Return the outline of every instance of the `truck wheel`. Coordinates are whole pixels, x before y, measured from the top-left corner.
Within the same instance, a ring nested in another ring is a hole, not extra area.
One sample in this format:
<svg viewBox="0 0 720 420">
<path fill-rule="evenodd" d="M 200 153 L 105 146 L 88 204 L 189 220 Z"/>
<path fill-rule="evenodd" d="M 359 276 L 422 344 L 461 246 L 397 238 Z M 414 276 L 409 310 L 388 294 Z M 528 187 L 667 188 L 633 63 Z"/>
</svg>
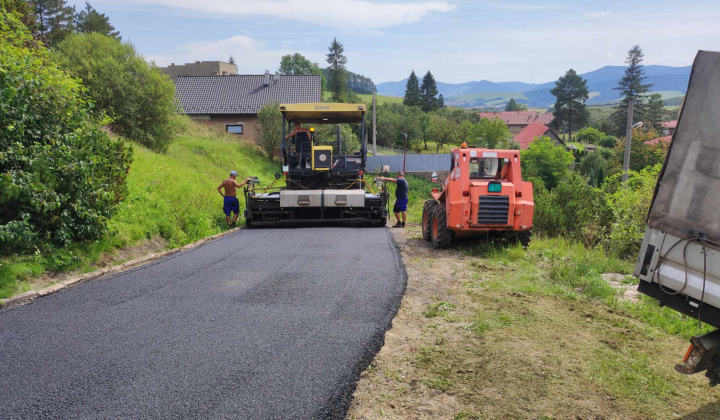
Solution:
<svg viewBox="0 0 720 420">
<path fill-rule="evenodd" d="M 452 233 L 447 226 L 447 216 L 445 206 L 441 205 L 435 205 L 431 226 L 431 240 L 433 248 L 448 248 L 451 246 L 452 238 Z"/>
<path fill-rule="evenodd" d="M 530 243 L 531 239 L 531 234 L 532 236 L 531 230 L 528 230 L 520 232 L 516 235 L 517 240 L 522 244 L 523 248 L 527 249 Z"/>
<path fill-rule="evenodd" d="M 437 206 L 437 202 L 433 200 L 427 200 L 424 204 L 423 208 L 422 221 L 422 235 L 423 239 L 427 241 L 431 241 L 431 235 L 432 223 L 435 207 Z"/>
</svg>

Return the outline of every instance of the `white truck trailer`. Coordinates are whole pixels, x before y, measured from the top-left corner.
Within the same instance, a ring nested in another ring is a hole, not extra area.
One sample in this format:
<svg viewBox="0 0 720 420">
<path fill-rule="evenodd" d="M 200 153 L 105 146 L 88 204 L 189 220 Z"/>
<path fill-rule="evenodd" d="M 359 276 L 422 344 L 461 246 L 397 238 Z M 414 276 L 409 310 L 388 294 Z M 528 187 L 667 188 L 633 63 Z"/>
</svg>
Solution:
<svg viewBox="0 0 720 420">
<path fill-rule="evenodd" d="M 687 93 L 666 159 L 659 177 L 647 219 L 647 225 L 634 274 L 640 279 L 638 291 L 658 300 L 660 304 L 697 319 L 716 328 L 720 328 L 720 53 L 700 51 L 694 62 Z M 692 338 L 690 347 L 681 363 L 674 368 L 681 373 L 692 374 L 705 371 L 712 387 L 720 381 L 720 329 Z"/>
</svg>

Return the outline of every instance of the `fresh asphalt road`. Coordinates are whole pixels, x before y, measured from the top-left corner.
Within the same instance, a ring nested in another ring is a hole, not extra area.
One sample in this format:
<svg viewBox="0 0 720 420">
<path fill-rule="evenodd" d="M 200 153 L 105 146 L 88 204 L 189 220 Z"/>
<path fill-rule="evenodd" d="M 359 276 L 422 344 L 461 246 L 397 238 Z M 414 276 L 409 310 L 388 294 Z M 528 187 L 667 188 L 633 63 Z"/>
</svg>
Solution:
<svg viewBox="0 0 720 420">
<path fill-rule="evenodd" d="M 246 230 L 124 273 L 83 284 L 22 306 L 0 310 L 0 418 L 234 418 L 251 419 L 343 417 L 357 379 L 376 353 L 398 307 L 405 285 L 404 269 L 387 228 L 308 228 Z"/>
</svg>

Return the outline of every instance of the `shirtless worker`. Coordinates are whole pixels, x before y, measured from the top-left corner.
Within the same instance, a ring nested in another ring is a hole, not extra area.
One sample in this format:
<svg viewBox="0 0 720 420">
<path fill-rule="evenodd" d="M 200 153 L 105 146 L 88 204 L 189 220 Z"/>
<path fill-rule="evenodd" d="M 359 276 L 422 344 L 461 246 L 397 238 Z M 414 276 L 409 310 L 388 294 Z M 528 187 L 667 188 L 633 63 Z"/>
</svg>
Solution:
<svg viewBox="0 0 720 420">
<path fill-rule="evenodd" d="M 252 178 L 247 178 L 244 182 L 240 183 L 236 182 L 237 172 L 231 170 L 229 179 L 224 180 L 217 188 L 218 192 L 224 197 L 224 204 L 223 208 L 229 228 L 234 228 L 239 215 L 239 202 L 236 196 L 236 188 L 242 188 Z M 231 212 L 235 214 L 231 221 Z M 224 188 L 224 195 L 221 190 Z"/>
<path fill-rule="evenodd" d="M 396 193 L 396 201 L 393 210 L 397 220 L 397 222 L 392 228 L 404 228 L 406 223 L 407 215 L 408 193 L 409 186 L 407 181 L 404 177 L 404 173 L 398 171 L 397 178 L 377 177 L 377 179 L 397 184 Z M 401 213 L 402 215 L 402 222 L 401 219 Z"/>
</svg>

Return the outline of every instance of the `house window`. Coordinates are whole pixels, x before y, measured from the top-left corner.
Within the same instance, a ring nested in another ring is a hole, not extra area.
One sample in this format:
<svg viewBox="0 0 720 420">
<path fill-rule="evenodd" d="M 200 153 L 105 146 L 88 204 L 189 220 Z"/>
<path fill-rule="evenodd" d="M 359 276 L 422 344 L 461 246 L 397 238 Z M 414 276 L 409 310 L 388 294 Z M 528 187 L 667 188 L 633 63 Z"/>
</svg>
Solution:
<svg viewBox="0 0 720 420">
<path fill-rule="evenodd" d="M 243 124 L 236 124 L 234 125 L 226 125 L 226 129 L 227 133 L 232 134 L 239 134 L 237 135 L 243 134 Z"/>
</svg>

